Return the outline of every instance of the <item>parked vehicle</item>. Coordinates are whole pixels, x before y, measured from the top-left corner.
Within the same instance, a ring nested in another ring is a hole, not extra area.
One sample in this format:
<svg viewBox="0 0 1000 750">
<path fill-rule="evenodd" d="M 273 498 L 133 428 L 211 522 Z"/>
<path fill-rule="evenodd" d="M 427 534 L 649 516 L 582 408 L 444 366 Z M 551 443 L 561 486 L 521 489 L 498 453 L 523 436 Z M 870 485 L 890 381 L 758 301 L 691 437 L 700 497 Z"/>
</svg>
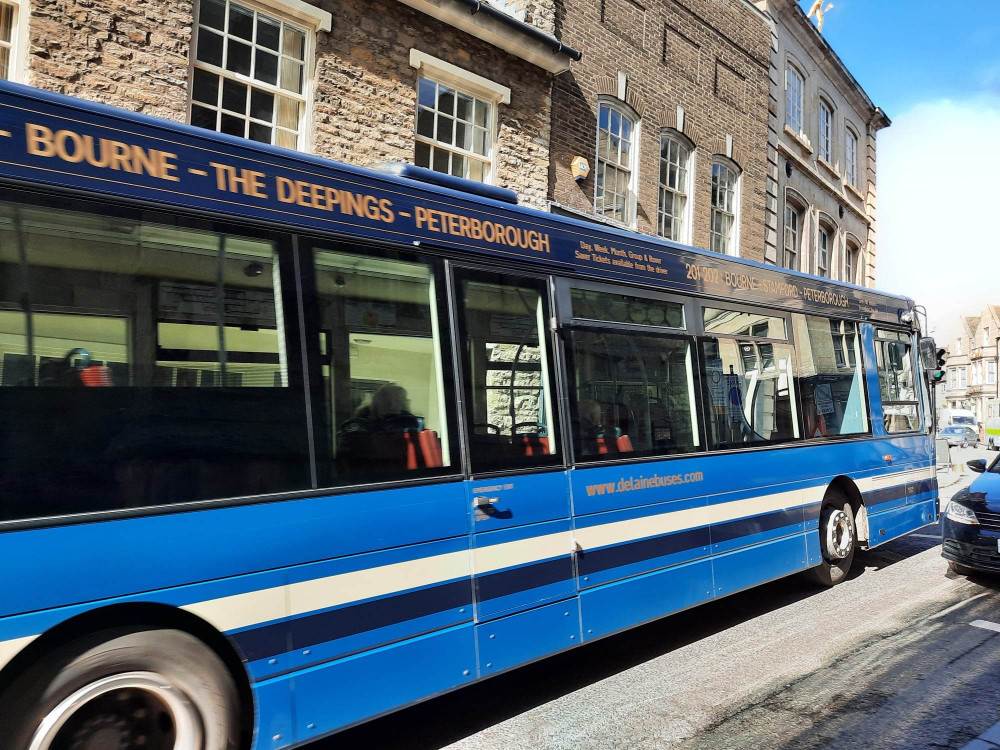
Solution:
<svg viewBox="0 0 1000 750">
<path fill-rule="evenodd" d="M 1000 450 L 1000 399 L 988 399 L 986 407 L 986 419 L 984 429 L 984 438 L 987 448 L 991 450 Z"/>
<path fill-rule="evenodd" d="M 977 420 L 974 412 L 966 409 L 946 408 L 941 410 L 940 425 L 944 426 L 963 425 L 967 425 L 976 428 L 977 424 Z"/>
<path fill-rule="evenodd" d="M 973 427 L 962 425 L 953 425 L 939 430 L 937 434 L 937 438 L 947 440 L 949 447 L 967 447 L 971 446 L 975 447 L 979 442 L 979 436 L 977 430 Z"/>
<path fill-rule="evenodd" d="M 967 488 L 960 490 L 953 498 L 942 517 L 942 556 L 949 561 L 949 568 L 958 574 L 965 575 L 975 570 L 1000 572 L 1000 539 L 997 535 L 1000 530 L 1000 456 L 987 467 L 987 459 L 977 459 L 966 462 L 972 471 L 982 474 Z"/>
</svg>

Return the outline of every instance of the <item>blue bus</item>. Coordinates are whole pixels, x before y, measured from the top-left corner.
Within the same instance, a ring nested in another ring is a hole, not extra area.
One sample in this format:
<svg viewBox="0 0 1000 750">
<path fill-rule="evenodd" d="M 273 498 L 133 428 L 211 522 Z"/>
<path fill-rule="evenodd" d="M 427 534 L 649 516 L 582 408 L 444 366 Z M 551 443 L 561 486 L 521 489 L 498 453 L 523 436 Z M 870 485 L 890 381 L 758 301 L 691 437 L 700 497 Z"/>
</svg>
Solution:
<svg viewBox="0 0 1000 750">
<path fill-rule="evenodd" d="M 845 579 L 855 555 L 938 519 L 930 398 L 915 307 L 911 300 L 519 207 L 511 193 L 407 167 L 367 170 L 3 82 L 0 92 L 0 735 L 10 750 L 138 746 L 155 749 L 287 748 L 645 622 L 797 572 L 830 586 Z"/>
</svg>

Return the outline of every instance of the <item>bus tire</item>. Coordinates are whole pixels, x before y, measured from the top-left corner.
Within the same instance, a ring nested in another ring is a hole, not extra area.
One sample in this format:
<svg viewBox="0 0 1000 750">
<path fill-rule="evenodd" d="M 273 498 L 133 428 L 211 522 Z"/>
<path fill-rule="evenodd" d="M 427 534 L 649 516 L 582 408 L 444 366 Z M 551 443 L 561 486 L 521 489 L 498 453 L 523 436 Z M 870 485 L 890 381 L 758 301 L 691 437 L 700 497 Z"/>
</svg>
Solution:
<svg viewBox="0 0 1000 750">
<path fill-rule="evenodd" d="M 240 734 L 239 698 L 233 678 L 220 657 L 200 640 L 182 630 L 150 629 L 138 631 L 105 631 L 58 648 L 13 680 L 0 700 L 0 732 L 5 750 L 56 750 L 61 747 L 141 747 L 148 750 L 237 750 Z"/>
<path fill-rule="evenodd" d="M 818 530 L 822 562 L 807 572 L 809 578 L 816 583 L 827 587 L 835 585 L 846 579 L 851 567 L 855 552 L 857 538 L 853 511 L 849 502 L 839 490 L 830 489 L 824 499 L 821 509 Z"/>
</svg>

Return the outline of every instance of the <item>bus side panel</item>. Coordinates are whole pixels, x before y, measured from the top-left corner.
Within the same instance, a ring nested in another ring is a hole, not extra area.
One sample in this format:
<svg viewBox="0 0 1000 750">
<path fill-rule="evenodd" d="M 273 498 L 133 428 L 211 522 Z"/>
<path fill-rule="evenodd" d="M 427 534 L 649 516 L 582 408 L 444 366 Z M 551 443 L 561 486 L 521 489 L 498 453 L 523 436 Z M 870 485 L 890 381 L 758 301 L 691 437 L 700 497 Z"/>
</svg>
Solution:
<svg viewBox="0 0 1000 750">
<path fill-rule="evenodd" d="M 916 504 L 911 504 L 870 515 L 869 522 L 871 540 L 869 544 L 869 549 L 911 532 L 916 529 L 935 522 L 937 511 L 937 500 L 935 492 L 935 497 Z"/>
<path fill-rule="evenodd" d="M 713 580 L 711 560 L 704 559 L 583 591 L 580 596 L 585 641 L 601 637 L 694 605 L 713 598 Z"/>
<path fill-rule="evenodd" d="M 299 672 L 281 680 L 288 680 L 295 697 L 296 738 L 303 741 L 448 690 L 473 680 L 476 674 L 476 653 L 471 623 L 353 656 Z"/>
<path fill-rule="evenodd" d="M 487 676 L 511 667 L 553 654 L 581 643 L 579 599 L 575 598 L 551 604 L 477 626 L 476 630 L 481 676 Z"/>
<path fill-rule="evenodd" d="M 256 709 L 257 725 L 253 740 L 252 750 L 278 750 L 294 743 L 296 736 L 292 703 L 292 693 L 289 680 L 284 678 L 253 685 L 253 695 Z"/>
<path fill-rule="evenodd" d="M 807 548 L 805 536 L 800 533 L 793 536 L 776 540 L 737 551 L 715 556 L 713 562 L 716 597 L 736 592 L 807 568 Z"/>
</svg>

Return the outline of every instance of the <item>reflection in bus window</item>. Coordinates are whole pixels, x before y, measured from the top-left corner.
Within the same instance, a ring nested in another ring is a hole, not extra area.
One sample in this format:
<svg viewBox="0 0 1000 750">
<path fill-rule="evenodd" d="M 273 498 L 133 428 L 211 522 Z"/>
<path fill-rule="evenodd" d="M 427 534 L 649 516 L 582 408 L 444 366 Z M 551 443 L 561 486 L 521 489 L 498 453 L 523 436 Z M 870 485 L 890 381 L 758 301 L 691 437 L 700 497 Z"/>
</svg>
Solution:
<svg viewBox="0 0 1000 750">
<path fill-rule="evenodd" d="M 791 346 L 777 343 L 720 338 L 702 341 L 702 377 L 710 436 L 712 447 L 738 447 L 743 445 L 792 440 L 801 436 L 795 406 L 794 381 L 794 351 Z"/>
<path fill-rule="evenodd" d="M 703 313 L 704 329 L 706 333 L 711 333 L 741 336 L 750 336 L 785 340 L 787 336 L 785 328 L 785 319 L 760 313 L 750 313 L 732 310 L 713 308 L 704 308 Z"/>
<path fill-rule="evenodd" d="M 695 407 L 691 346 L 687 340 L 665 336 L 624 334 L 595 330 L 571 329 L 570 334 L 570 374 L 572 385 L 570 392 L 573 429 L 574 452 L 577 458 L 586 460 L 628 455 L 662 455 L 693 451 L 700 445 Z"/>
<path fill-rule="evenodd" d="M 883 418 L 886 431 L 890 433 L 910 431 L 919 429 L 920 423 L 910 344 L 900 340 L 906 337 L 894 332 L 878 330 L 878 336 L 892 337 L 893 340 L 876 339 L 876 361 L 883 406 Z"/>
<path fill-rule="evenodd" d="M 303 489 L 310 486 L 304 407 L 301 393 L 289 389 L 275 249 L 269 242 L 103 215 L 3 203 L 0 212 L 0 519 L 133 507 Z M 49 471 L 55 455 L 65 468 L 58 472 Z"/>
<path fill-rule="evenodd" d="M 544 283 L 503 274 L 470 273 L 459 273 L 460 310 L 459 321 L 463 345 L 465 389 L 469 413 L 469 439 L 473 472 L 491 471 L 552 464 L 559 460 L 550 382 L 550 361 L 544 335 L 539 334 L 545 330 L 545 288 Z"/>
<path fill-rule="evenodd" d="M 394 479 L 440 473 L 452 463 L 447 425 L 435 274 L 430 264 L 411 258 L 383 258 L 317 249 L 315 257 L 322 367 L 325 428 L 321 431 L 319 455 L 330 456 L 320 463 L 322 485 L 333 485 L 377 478 Z"/>
<path fill-rule="evenodd" d="M 634 296 L 588 289 L 572 288 L 571 293 L 572 314 L 574 318 L 682 329 L 685 327 L 684 306 L 677 302 L 652 298 Z"/>
<path fill-rule="evenodd" d="M 797 386 L 802 407 L 805 436 L 811 438 L 867 433 L 868 426 L 857 324 L 845 321 L 795 314 L 792 319 L 797 347 L 798 365 Z"/>
</svg>

